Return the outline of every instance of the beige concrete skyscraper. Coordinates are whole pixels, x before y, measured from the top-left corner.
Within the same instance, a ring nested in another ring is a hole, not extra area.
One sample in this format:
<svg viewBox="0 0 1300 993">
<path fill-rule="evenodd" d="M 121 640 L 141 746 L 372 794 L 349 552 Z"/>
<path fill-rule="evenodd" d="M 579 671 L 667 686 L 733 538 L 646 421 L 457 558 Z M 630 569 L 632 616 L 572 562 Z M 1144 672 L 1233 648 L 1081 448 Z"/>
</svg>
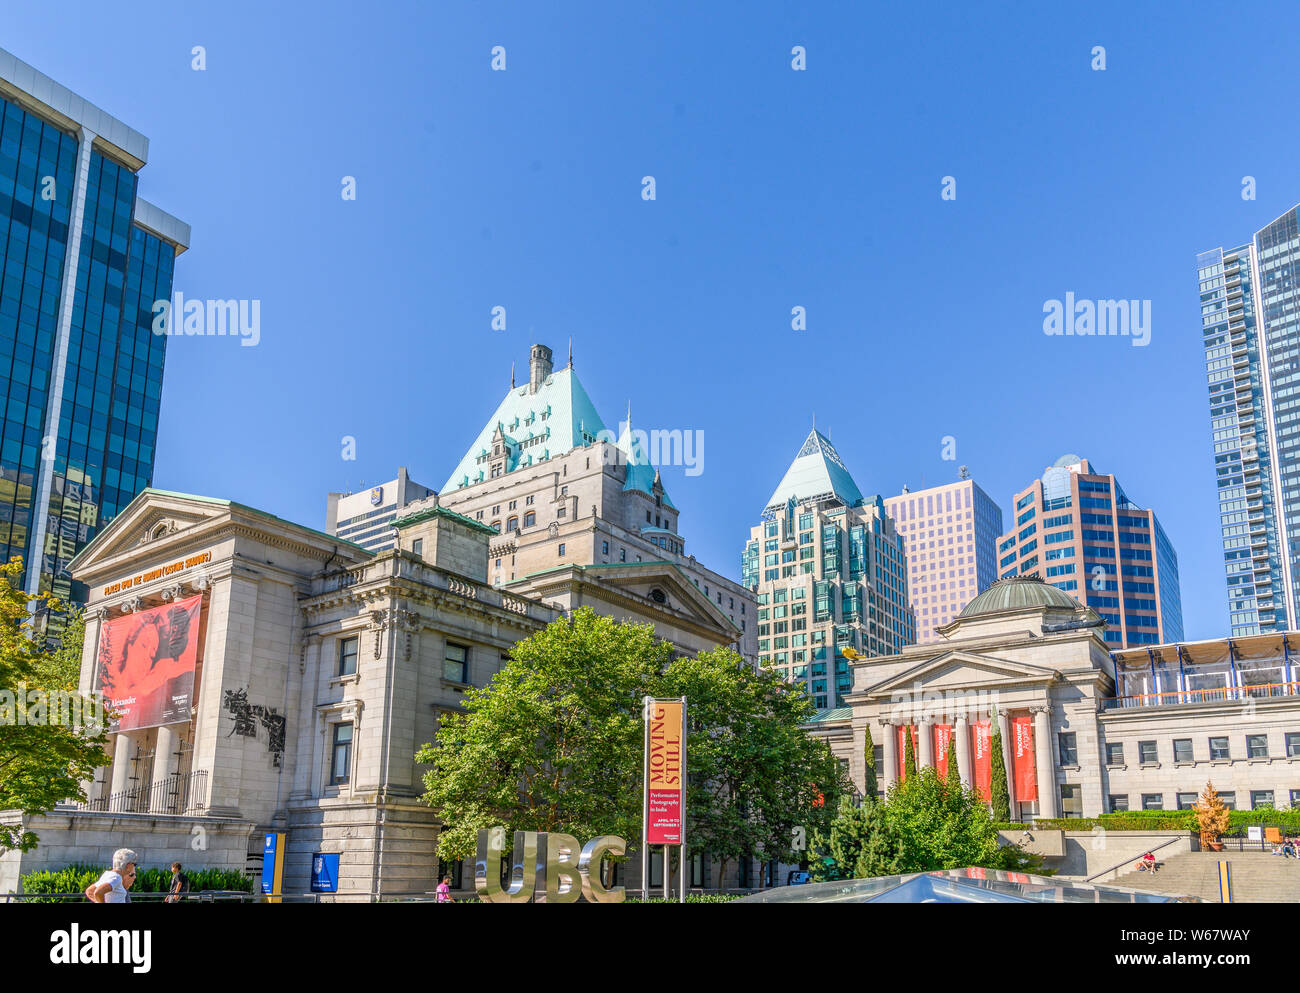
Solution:
<svg viewBox="0 0 1300 993">
<path fill-rule="evenodd" d="M 916 618 L 916 644 L 924 644 L 944 640 L 935 629 L 949 623 L 967 603 L 997 580 L 996 547 L 1003 521 L 1001 508 L 970 478 L 953 483 L 914 492 L 905 489 L 901 495 L 884 500 L 885 508 L 905 541 L 910 599 Z"/>
</svg>

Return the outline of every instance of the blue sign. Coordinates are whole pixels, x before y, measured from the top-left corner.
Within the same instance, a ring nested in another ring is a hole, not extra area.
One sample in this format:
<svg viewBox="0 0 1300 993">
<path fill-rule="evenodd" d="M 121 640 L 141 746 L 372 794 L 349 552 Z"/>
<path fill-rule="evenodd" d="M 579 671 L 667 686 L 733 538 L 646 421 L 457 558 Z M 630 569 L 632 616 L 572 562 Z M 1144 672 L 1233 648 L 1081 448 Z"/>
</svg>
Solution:
<svg viewBox="0 0 1300 993">
<path fill-rule="evenodd" d="M 277 892 L 276 881 L 280 839 L 281 835 L 277 833 L 266 833 L 264 837 L 264 847 L 261 886 L 261 890 L 264 895 L 269 895 Z"/>
<path fill-rule="evenodd" d="M 311 892 L 332 893 L 337 892 L 339 862 L 340 858 L 339 854 L 323 853 L 315 853 L 312 858 L 311 887 Z"/>
</svg>

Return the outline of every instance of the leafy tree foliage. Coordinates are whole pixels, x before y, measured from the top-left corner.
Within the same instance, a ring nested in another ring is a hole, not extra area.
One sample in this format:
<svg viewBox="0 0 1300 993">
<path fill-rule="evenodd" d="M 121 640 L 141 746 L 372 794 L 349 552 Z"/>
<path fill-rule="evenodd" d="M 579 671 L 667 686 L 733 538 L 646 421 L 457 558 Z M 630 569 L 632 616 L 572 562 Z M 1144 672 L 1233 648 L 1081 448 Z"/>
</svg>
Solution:
<svg viewBox="0 0 1300 993">
<path fill-rule="evenodd" d="M 908 724 L 904 729 L 905 746 L 904 751 L 904 776 L 909 779 L 914 777 L 917 773 L 917 766 L 914 741 L 912 735 L 912 727 Z"/>
<path fill-rule="evenodd" d="M 867 798 L 875 798 L 879 791 L 878 779 L 875 761 L 875 750 L 869 721 L 864 730 L 864 793 Z"/>
<path fill-rule="evenodd" d="M 949 789 L 956 790 L 961 789 L 960 771 L 957 759 L 956 742 L 956 736 L 952 735 L 949 739 L 949 744 L 946 762 L 946 785 Z"/>
<path fill-rule="evenodd" d="M 48 594 L 32 597 L 24 592 L 22 559 L 16 558 L 0 568 L 0 810 L 18 809 L 28 816 L 46 812 L 63 800 L 85 800 L 83 782 L 92 778 L 95 769 L 110 762 L 103 748 L 107 735 L 103 728 L 87 728 L 59 722 L 73 716 L 74 708 L 51 707 L 47 691 L 66 689 L 67 680 L 60 673 L 60 662 L 33 629 L 33 609 L 57 611 L 64 606 Z M 0 851 L 16 849 L 25 851 L 35 847 L 39 837 L 17 825 L 0 825 Z M 89 701 L 81 701 L 83 714 L 91 712 Z"/>
<path fill-rule="evenodd" d="M 687 697 L 687 842 L 692 850 L 709 853 L 721 879 L 729 860 L 741 858 L 796 860 L 797 827 L 806 835 L 828 826 L 833 810 L 851 785 L 827 745 L 801 729 L 814 712 L 808 695 L 766 671 L 755 672 L 736 652 L 724 648 L 674 660 L 674 647 L 655 638 L 652 625 L 620 622 L 583 608 L 517 644 L 504 668 L 485 687 L 466 692 L 463 711 L 444 716 L 435 740 L 419 750 L 416 760 L 426 764 L 424 800 L 438 811 L 443 824 L 437 854 L 448 861 L 472 855 L 480 829 L 563 831 L 584 840 L 608 832 L 634 843 L 641 835 L 642 699 Z"/>
<path fill-rule="evenodd" d="M 993 817 L 998 822 L 1005 823 L 1011 821 L 1010 800 L 1007 771 L 1004 757 L 1000 730 L 996 730 L 991 737 L 991 779 L 990 794 Z"/>
</svg>

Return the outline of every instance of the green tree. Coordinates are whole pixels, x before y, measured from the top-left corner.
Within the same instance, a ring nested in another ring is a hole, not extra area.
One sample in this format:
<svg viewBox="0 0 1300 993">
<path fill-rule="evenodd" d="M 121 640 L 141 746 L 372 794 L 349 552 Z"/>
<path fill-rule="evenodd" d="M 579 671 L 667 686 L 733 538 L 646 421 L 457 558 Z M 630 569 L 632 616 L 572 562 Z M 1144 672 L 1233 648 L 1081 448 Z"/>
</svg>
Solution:
<svg viewBox="0 0 1300 993">
<path fill-rule="evenodd" d="M 868 798 L 859 807 L 848 798 L 843 798 L 828 828 L 813 835 L 810 849 L 814 857 L 810 861 L 811 876 L 818 881 L 888 875 L 894 872 L 894 850 L 887 822 L 886 809 L 883 801 Z"/>
<path fill-rule="evenodd" d="M 912 726 L 904 726 L 904 737 L 905 741 L 904 756 L 904 776 L 909 779 L 915 777 L 917 773 L 917 767 L 915 751 L 915 747 L 912 735 Z"/>
<path fill-rule="evenodd" d="M 17 557 L 0 568 L 0 810 L 19 810 L 28 816 L 46 812 L 63 800 L 85 800 L 83 782 L 91 779 L 96 768 L 108 764 L 105 729 L 64 724 L 78 710 L 90 712 L 90 701 L 80 701 L 80 708 L 51 706 L 47 690 L 65 688 L 50 684 L 59 667 L 53 653 L 36 634 L 32 622 L 35 610 L 61 611 L 63 604 L 47 594 L 31 597 L 23 591 L 23 561 Z M 37 835 L 16 825 L 0 825 L 0 850 L 30 850 L 39 842 Z"/>
<path fill-rule="evenodd" d="M 59 646 L 36 664 L 35 684 L 45 689 L 76 690 L 79 682 L 85 634 L 85 622 L 82 610 L 69 607 Z"/>
<path fill-rule="evenodd" d="M 485 687 L 466 691 L 463 711 L 443 716 L 435 741 L 421 748 L 415 759 L 432 767 L 424 774 L 424 800 L 438 811 L 443 824 L 436 853 L 447 861 L 465 858 L 475 851 L 478 830 L 500 825 L 510 834 L 517 830 L 568 832 L 583 840 L 606 833 L 634 839 L 640 834 L 643 727 L 642 697 L 659 683 L 673 656 L 672 646 L 655 638 L 651 624 L 620 623 L 583 607 L 515 645 L 506 664 Z"/>
<path fill-rule="evenodd" d="M 962 786 L 956 748 L 956 734 L 949 737 L 946 765 L 946 786 L 951 790 L 960 790 Z"/>
<path fill-rule="evenodd" d="M 668 698 L 686 696 L 688 704 L 687 770 L 687 838 L 690 849 L 709 853 L 719 886 L 731 861 L 748 857 L 789 862 L 804 857 L 793 848 L 797 829 L 804 837 L 829 822 L 840 797 L 851 790 L 851 784 L 826 742 L 809 736 L 803 727 L 815 713 L 811 698 L 768 670 L 754 671 L 737 652 L 721 647 L 694 657 L 680 657 L 671 663 L 652 695 Z"/>
<path fill-rule="evenodd" d="M 875 758 L 875 749 L 869 721 L 864 729 L 864 795 L 869 799 L 875 799 L 879 790 Z"/>
<path fill-rule="evenodd" d="M 1005 823 L 1011 821 L 1010 796 L 1007 773 L 1002 746 L 1001 730 L 996 730 L 991 737 L 991 781 L 990 793 L 994 821 Z M 995 713 L 993 719 L 995 728 L 997 719 Z"/>
</svg>

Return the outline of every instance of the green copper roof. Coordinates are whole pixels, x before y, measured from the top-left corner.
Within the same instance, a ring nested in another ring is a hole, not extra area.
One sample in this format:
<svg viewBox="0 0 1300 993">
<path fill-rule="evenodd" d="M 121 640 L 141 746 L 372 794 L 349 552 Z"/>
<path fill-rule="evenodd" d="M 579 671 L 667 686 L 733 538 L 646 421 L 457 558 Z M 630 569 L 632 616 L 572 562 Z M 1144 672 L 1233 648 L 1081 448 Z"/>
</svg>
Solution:
<svg viewBox="0 0 1300 993">
<path fill-rule="evenodd" d="M 958 615 L 958 619 L 1009 610 L 1051 607 L 1074 610 L 1080 607 L 1079 602 L 1061 590 L 1046 583 L 1036 575 L 1010 577 L 999 581 L 977 596 Z"/>
<path fill-rule="evenodd" d="M 777 510 L 785 506 L 792 500 L 799 502 L 830 496 L 851 507 L 861 504 L 863 500 L 860 490 L 829 439 L 814 429 L 805 440 L 798 453 L 766 505 L 766 510 Z"/>
<path fill-rule="evenodd" d="M 432 518 L 440 516 L 494 536 L 498 534 L 498 530 L 469 517 L 440 506 L 432 506 L 415 512 L 396 519 L 392 523 L 393 528 L 402 529 Z"/>
<path fill-rule="evenodd" d="M 549 375 L 534 394 L 528 384 L 510 390 L 481 430 L 442 488 L 441 493 L 487 479 L 488 463 L 479 459 L 491 450 L 493 436 L 499 426 L 505 436 L 509 453 L 506 466 L 508 472 L 560 455 L 584 444 L 592 444 L 600 433 L 607 430 L 589 397 L 570 367 Z"/>
<path fill-rule="evenodd" d="M 839 707 L 837 708 L 825 709 L 816 711 L 813 716 L 809 719 L 809 723 L 819 723 L 846 720 L 851 720 L 853 712 L 851 707 Z"/>
</svg>

